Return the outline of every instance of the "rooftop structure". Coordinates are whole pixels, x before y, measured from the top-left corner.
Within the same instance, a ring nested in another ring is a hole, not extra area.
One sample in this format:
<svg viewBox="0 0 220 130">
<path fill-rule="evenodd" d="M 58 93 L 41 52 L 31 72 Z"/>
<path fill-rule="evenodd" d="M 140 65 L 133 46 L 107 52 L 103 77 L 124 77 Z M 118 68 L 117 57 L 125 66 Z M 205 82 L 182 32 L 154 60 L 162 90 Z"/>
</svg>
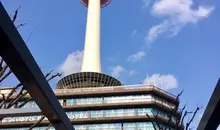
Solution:
<svg viewBox="0 0 220 130">
<path fill-rule="evenodd" d="M 133 129 L 140 130 L 138 129 L 146 130 L 153 129 L 152 121 L 158 123 L 171 129 L 175 129 L 176 126 L 168 123 L 169 118 L 171 113 L 173 121 L 179 120 L 181 116 L 181 112 L 173 113 L 172 112 L 175 106 L 179 104 L 179 102 L 174 95 L 168 93 L 152 85 L 130 85 L 126 86 L 100 87 L 81 88 L 67 89 L 59 89 L 53 90 L 63 108 L 65 109 L 66 113 L 73 125 L 76 130 L 128 130 Z M 42 113 L 37 105 L 34 101 L 30 101 L 22 107 L 18 108 L 22 103 L 29 99 L 29 95 L 27 95 L 9 110 L 1 110 L 0 113 L 2 120 L 0 124 L 0 130 L 25 130 L 42 117 Z M 49 126 L 49 122 L 46 117 L 36 128 L 38 130 L 44 130 Z M 160 115 L 156 118 L 153 114 L 157 114 Z M 49 129 L 54 129 L 51 125 Z M 146 114 L 150 115 L 149 119 Z M 13 98 L 11 96 L 11 101 Z"/>
</svg>

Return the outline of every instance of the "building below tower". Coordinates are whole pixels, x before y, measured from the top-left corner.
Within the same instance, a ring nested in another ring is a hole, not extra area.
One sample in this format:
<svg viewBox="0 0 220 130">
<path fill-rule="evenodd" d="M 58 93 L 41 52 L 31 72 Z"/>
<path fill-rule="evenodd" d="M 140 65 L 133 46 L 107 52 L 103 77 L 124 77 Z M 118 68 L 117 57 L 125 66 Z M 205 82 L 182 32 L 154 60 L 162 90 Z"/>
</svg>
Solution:
<svg viewBox="0 0 220 130">
<path fill-rule="evenodd" d="M 174 122 L 179 120 L 181 116 L 181 111 L 173 112 L 175 106 L 178 106 L 179 102 L 175 96 L 156 87 L 152 85 L 146 85 L 142 84 L 138 85 L 113 86 L 103 87 L 98 86 L 88 87 L 88 85 L 81 87 L 66 87 L 62 85 L 63 87 L 58 88 L 54 90 L 54 94 L 55 93 L 60 103 L 65 110 L 75 129 L 76 130 L 154 130 L 153 124 L 160 124 L 160 126 L 169 128 L 174 130 L 176 127 Z M 18 103 L 8 110 L 10 114 L 8 114 L 5 118 L 1 119 L 0 130 L 28 130 L 28 128 L 41 119 L 42 115 L 37 105 L 34 101 L 30 101 L 22 106 L 21 104 L 25 102 L 29 99 L 29 95 L 23 97 Z M 44 130 L 46 129 L 51 130 L 55 129 L 52 126 L 48 127 L 50 123 L 45 117 L 41 123 L 36 126 L 33 130 Z M 59 83 L 69 78 L 65 77 L 59 81 L 57 86 L 61 85 Z M 173 119 L 170 122 L 169 119 Z M 79 84 L 75 86 L 80 86 Z M 13 96 L 10 98 L 13 99 Z"/>
</svg>

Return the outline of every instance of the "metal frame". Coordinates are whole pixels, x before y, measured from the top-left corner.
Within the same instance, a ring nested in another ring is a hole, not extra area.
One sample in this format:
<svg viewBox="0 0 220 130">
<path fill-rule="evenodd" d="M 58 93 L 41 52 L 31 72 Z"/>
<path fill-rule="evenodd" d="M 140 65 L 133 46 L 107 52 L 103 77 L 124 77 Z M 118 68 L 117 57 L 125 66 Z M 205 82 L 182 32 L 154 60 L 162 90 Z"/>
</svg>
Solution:
<svg viewBox="0 0 220 130">
<path fill-rule="evenodd" d="M 1 2 L 0 3 L 0 55 L 4 60 L 16 76 L 21 83 L 25 88 L 32 98 L 38 105 L 42 111 L 42 112 L 48 119 L 57 130 L 72 130 L 74 129 L 64 110 L 59 103 L 56 97 L 45 78 L 36 62 L 24 42 L 11 20 L 3 6 Z"/>
<path fill-rule="evenodd" d="M 216 130 L 220 123 L 220 79 L 219 79 L 217 84 L 211 97 L 204 113 L 197 129 L 198 130 Z"/>
<path fill-rule="evenodd" d="M 67 76 L 66 76 L 60 80 L 59 80 L 57 84 L 56 89 L 65 89 L 82 88 L 101 87 L 108 86 L 121 86 L 121 82 L 115 78 L 111 76 L 102 73 L 92 72 L 80 72 L 78 73 L 71 74 Z"/>
</svg>

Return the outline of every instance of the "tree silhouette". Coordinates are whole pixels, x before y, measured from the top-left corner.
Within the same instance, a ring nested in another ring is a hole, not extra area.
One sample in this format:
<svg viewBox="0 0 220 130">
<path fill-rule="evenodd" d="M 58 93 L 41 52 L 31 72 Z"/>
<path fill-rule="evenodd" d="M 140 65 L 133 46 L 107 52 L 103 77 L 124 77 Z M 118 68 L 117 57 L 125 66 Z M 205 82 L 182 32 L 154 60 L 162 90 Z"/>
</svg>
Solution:
<svg viewBox="0 0 220 130">
<path fill-rule="evenodd" d="M 180 111 L 178 111 L 179 105 L 180 104 L 175 104 L 173 108 L 169 114 L 168 112 L 168 118 L 166 123 L 173 126 L 174 129 L 175 127 L 175 130 L 191 130 L 190 126 L 195 117 L 199 110 L 200 110 L 204 107 L 199 106 L 198 105 L 194 111 L 188 111 L 184 109 L 186 109 L 186 105 L 184 105 L 182 109 Z M 163 127 L 162 125 L 158 123 L 159 119 L 159 112 L 153 110 L 151 111 L 153 115 L 151 116 L 150 116 L 147 114 L 146 113 L 147 118 L 154 118 L 154 121 L 151 121 L 152 124 L 154 129 L 157 130 L 169 130 L 171 129 L 167 126 Z M 176 101 L 179 101 L 180 97 L 183 93 L 183 91 L 181 91 L 176 97 Z M 184 121 L 187 116 L 189 119 L 184 125 Z M 180 112 L 181 112 L 181 117 L 176 116 L 178 112 Z"/>
</svg>

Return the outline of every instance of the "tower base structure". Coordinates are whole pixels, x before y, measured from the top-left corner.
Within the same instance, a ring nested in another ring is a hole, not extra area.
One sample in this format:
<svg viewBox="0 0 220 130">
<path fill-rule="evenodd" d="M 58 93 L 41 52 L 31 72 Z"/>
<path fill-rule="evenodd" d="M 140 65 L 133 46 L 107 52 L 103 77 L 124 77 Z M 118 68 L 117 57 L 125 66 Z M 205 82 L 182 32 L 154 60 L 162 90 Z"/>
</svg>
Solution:
<svg viewBox="0 0 220 130">
<path fill-rule="evenodd" d="M 57 89 L 65 89 L 82 88 L 98 87 L 113 86 L 121 86 L 121 82 L 115 78 L 111 76 L 105 74 L 93 72 L 81 72 L 77 73 L 71 74 L 65 77 L 58 81 L 56 88 Z"/>
</svg>

